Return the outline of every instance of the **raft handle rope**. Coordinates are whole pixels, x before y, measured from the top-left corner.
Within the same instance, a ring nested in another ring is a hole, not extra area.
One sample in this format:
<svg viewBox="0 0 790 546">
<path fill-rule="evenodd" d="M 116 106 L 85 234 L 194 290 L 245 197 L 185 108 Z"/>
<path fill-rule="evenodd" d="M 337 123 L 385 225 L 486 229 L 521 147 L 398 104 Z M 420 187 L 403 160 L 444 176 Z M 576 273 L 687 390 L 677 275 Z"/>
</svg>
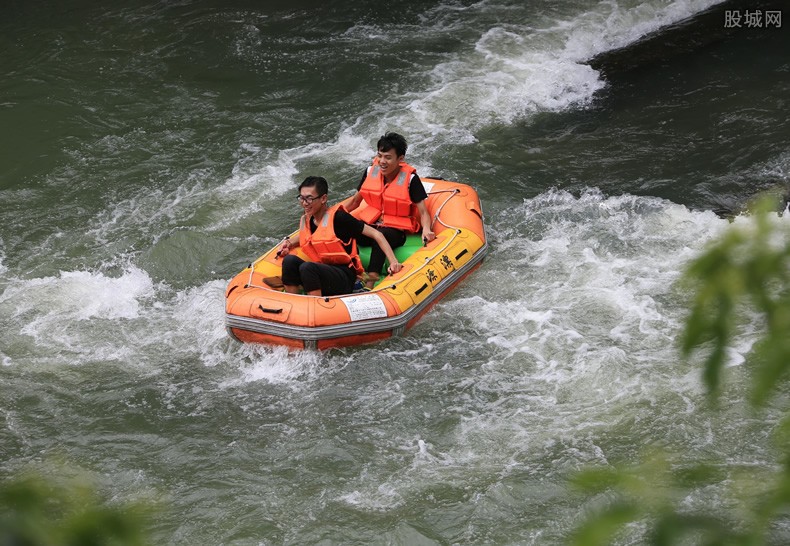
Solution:
<svg viewBox="0 0 790 546">
<path fill-rule="evenodd" d="M 454 197 L 461 192 L 458 188 L 448 189 L 428 192 L 429 196 L 442 193 L 451 193 L 435 212 L 432 224 L 437 222 L 446 228 L 453 229 L 455 234 L 446 241 L 441 249 L 437 250 L 437 254 L 446 250 L 451 245 L 454 239 L 463 231 L 459 228 L 448 224 L 441 220 L 439 216 L 444 206 Z M 421 268 L 417 268 L 403 278 L 398 279 L 397 283 L 401 283 L 420 273 Z M 397 287 L 394 281 L 392 284 L 377 287 L 377 290 L 384 290 Z M 427 287 L 423 287 L 420 292 L 425 288 Z"/>
</svg>

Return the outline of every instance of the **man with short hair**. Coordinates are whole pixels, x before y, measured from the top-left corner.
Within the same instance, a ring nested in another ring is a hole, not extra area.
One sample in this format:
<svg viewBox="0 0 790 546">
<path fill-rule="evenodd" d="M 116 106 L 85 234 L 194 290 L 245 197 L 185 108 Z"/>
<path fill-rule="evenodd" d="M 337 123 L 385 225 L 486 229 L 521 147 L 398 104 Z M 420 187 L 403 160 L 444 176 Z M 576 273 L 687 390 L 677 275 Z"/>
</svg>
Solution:
<svg viewBox="0 0 790 546">
<path fill-rule="evenodd" d="M 407 234 L 422 232 L 422 239 L 426 244 L 436 238 L 431 226 L 431 219 L 425 204 L 427 195 L 415 168 L 405 162 L 407 143 L 404 137 L 398 133 L 388 132 L 377 141 L 377 153 L 371 166 L 367 167 L 355 194 L 342 203 L 348 212 L 357 210 L 364 198 L 367 207 L 353 214 L 382 233 L 391 248 L 401 247 L 405 242 Z M 363 237 L 359 240 L 359 244 L 372 247 L 368 268 L 368 287 L 372 288 L 377 280 L 384 264 L 385 253 L 372 239 Z"/>
<path fill-rule="evenodd" d="M 373 240 L 379 245 L 389 261 L 388 273 L 397 273 L 402 267 L 384 236 L 370 226 L 352 216 L 340 204 L 328 208 L 328 183 L 324 177 L 309 176 L 300 184 L 298 199 L 304 211 L 299 232 L 283 241 L 278 255 L 283 256 L 282 279 L 286 293 L 300 293 L 300 285 L 307 295 L 324 296 L 347 294 L 352 292 L 357 276 L 364 271 L 357 251 L 357 238 L 365 236 Z M 311 261 L 306 261 L 291 253 L 290 249 L 300 246 Z"/>
</svg>

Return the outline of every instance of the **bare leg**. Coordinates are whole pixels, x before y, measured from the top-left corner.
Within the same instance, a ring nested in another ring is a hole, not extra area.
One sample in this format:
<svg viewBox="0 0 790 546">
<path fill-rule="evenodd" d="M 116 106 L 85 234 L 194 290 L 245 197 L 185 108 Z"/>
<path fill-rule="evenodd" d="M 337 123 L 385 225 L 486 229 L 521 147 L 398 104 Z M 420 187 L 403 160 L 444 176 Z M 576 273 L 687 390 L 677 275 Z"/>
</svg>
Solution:
<svg viewBox="0 0 790 546">
<path fill-rule="evenodd" d="M 368 278 L 367 276 L 366 286 L 368 289 L 372 289 L 375 285 L 375 283 L 379 281 L 380 276 L 378 273 L 374 272 L 368 272 Z"/>
</svg>

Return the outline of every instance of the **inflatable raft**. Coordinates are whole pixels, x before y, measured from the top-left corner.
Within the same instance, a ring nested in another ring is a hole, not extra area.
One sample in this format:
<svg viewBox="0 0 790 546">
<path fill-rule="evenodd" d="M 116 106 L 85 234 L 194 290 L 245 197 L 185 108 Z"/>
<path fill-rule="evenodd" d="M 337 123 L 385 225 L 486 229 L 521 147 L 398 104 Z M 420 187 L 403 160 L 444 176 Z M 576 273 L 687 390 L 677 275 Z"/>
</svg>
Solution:
<svg viewBox="0 0 790 546">
<path fill-rule="evenodd" d="M 403 267 L 398 273 L 383 277 L 372 290 L 339 296 L 312 296 L 282 292 L 270 286 L 263 280 L 281 275 L 281 261 L 277 256 L 278 244 L 234 277 L 226 289 L 226 326 L 230 335 L 238 341 L 283 345 L 299 349 L 312 348 L 323 349 L 368 343 L 399 335 L 416 323 L 427 310 L 481 264 L 488 248 L 479 197 L 473 188 L 465 184 L 437 179 L 422 178 L 428 197 L 426 205 L 433 220 L 434 240 L 425 246 L 418 235 L 410 235 L 403 247 L 394 250 Z M 364 263 L 369 258 L 370 248 L 360 247 L 360 254 Z M 306 259 L 300 248 L 296 254 Z"/>
</svg>

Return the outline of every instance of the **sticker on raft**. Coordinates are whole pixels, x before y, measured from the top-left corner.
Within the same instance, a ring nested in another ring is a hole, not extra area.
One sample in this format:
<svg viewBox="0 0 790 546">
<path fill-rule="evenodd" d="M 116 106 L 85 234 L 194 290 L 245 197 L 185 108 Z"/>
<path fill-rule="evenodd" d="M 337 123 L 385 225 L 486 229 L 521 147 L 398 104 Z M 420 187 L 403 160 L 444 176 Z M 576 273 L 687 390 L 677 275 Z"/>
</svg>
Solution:
<svg viewBox="0 0 790 546">
<path fill-rule="evenodd" d="M 387 311 L 383 301 L 376 295 L 364 295 L 345 297 L 340 299 L 347 307 L 352 321 L 355 321 L 387 317 Z"/>
</svg>

